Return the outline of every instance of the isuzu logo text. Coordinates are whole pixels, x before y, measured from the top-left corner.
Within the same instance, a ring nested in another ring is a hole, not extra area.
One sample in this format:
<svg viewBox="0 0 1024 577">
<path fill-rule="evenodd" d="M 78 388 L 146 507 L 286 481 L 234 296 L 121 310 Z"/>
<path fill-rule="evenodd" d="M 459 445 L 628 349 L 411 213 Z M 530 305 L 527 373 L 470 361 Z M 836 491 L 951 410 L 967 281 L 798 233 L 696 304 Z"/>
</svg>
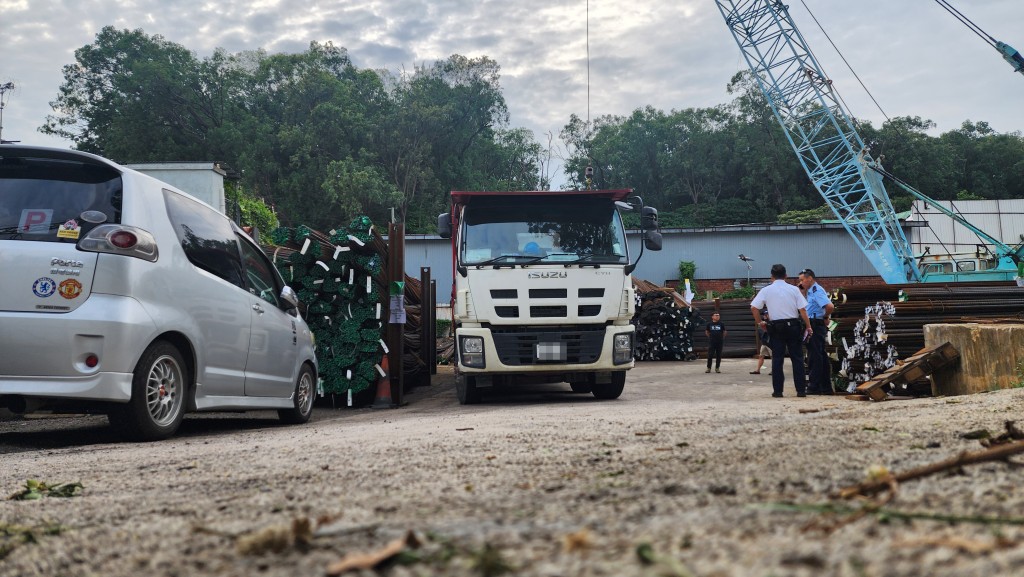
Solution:
<svg viewBox="0 0 1024 577">
<path fill-rule="evenodd" d="M 528 278 L 532 279 L 551 278 L 567 278 L 568 275 L 566 271 L 553 271 L 551 272 L 532 272 L 528 274 Z"/>
</svg>

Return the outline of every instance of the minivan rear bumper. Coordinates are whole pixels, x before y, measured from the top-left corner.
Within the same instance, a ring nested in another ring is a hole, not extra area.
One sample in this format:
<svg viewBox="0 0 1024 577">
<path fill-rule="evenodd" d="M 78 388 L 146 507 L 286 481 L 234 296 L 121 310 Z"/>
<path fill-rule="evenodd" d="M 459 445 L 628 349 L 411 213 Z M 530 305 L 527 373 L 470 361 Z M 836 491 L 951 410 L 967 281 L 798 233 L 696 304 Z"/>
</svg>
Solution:
<svg viewBox="0 0 1024 577">
<path fill-rule="evenodd" d="M 119 373 L 101 372 L 93 375 L 80 377 L 20 377 L 0 376 L 0 396 L 15 395 L 30 398 L 41 398 L 119 402 L 126 402 L 130 401 L 133 375 L 129 373 Z"/>
<path fill-rule="evenodd" d="M 94 293 L 77 309 L 67 313 L 0 312 L 0 387 L 0 396 L 9 395 L 123 402 L 130 400 L 132 372 L 142 352 L 156 334 L 155 323 L 139 302 L 131 297 Z M 91 354 L 98 358 L 97 366 L 89 367 L 86 361 Z"/>
</svg>

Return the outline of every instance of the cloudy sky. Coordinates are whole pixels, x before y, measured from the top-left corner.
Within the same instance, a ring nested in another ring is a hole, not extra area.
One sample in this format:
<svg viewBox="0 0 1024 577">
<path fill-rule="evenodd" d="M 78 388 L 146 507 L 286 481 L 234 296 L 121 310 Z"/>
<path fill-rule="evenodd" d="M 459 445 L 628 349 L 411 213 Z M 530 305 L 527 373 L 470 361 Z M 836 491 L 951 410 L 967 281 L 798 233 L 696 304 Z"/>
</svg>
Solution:
<svg viewBox="0 0 1024 577">
<path fill-rule="evenodd" d="M 62 82 L 61 66 L 74 62 L 74 50 L 92 42 L 105 24 L 160 35 L 206 57 L 218 46 L 232 52 L 262 48 L 270 52 L 301 52 L 314 40 L 344 46 L 357 67 L 396 70 L 458 54 L 491 57 L 501 65 L 503 91 L 512 114 L 511 125 L 530 128 L 543 143 L 547 132 L 556 136 L 571 114 L 588 115 L 587 0 L 335 0 L 0 0 L 0 84 L 13 81 L 17 88 L 7 95 L 2 138 L 32 144 L 66 147 L 71 143 L 38 133 Z M 935 121 L 939 132 L 957 128 L 964 120 L 987 121 L 999 132 L 1024 131 L 1024 75 L 1018 74 L 991 48 L 931 0 L 789 0 L 793 17 L 855 115 L 879 124 L 884 118 L 855 80 L 803 6 L 805 2 L 889 116 L 917 115 Z M 592 117 L 607 114 L 625 115 L 646 104 L 665 110 L 712 106 L 732 100 L 724 88 L 732 75 L 746 66 L 713 0 L 637 0 L 629 1 L 589 0 L 589 112 Z M 992 36 L 1024 51 L 1024 13 L 1019 0 L 950 1 Z"/>
</svg>

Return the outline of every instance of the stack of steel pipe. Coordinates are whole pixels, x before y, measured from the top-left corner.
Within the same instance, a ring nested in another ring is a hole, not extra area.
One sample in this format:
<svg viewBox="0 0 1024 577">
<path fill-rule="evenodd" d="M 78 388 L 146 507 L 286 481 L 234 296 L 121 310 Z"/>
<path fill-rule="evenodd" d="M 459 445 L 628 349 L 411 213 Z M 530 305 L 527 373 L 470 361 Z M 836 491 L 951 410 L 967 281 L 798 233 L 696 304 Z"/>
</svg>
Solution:
<svg viewBox="0 0 1024 577">
<path fill-rule="evenodd" d="M 865 308 L 880 302 L 891 302 L 895 309 L 895 315 L 885 319 L 885 332 L 888 336 L 887 343 L 896 347 L 902 359 L 925 347 L 923 329 L 925 324 L 948 323 L 990 322 L 996 319 L 1016 319 L 1024 321 L 1024 289 L 1007 282 L 963 283 L 937 284 L 870 285 L 836 289 L 833 299 L 836 307 L 833 317 L 839 323 L 833 341 L 833 346 L 840 346 L 843 338 L 852 343 L 854 325 L 865 315 Z M 846 353 L 838 350 L 840 358 Z"/>
<path fill-rule="evenodd" d="M 695 356 L 706 358 L 708 343 L 704 330 L 705 324 L 710 321 L 713 312 L 719 312 L 728 333 L 723 349 L 723 358 L 751 357 L 757 353 L 756 331 L 751 313 L 749 299 L 716 299 L 712 301 L 693 301 L 689 308 L 680 294 L 667 287 L 662 287 L 641 279 L 634 279 L 634 286 L 637 296 L 637 312 L 633 322 L 637 327 L 637 360 L 691 360 Z M 692 333 L 688 338 L 684 333 Z"/>
<path fill-rule="evenodd" d="M 754 356 L 757 352 L 756 329 L 750 307 L 750 299 L 716 299 L 712 301 L 698 301 L 693 304 L 699 308 L 701 316 L 706 322 L 710 322 L 712 313 L 719 312 L 723 324 L 728 332 L 724 342 L 723 353 L 723 358 L 746 358 Z M 708 340 L 702 326 L 694 333 L 694 347 L 700 357 L 705 359 L 708 346 Z"/>
<path fill-rule="evenodd" d="M 633 279 L 636 297 L 636 309 L 632 321 L 636 328 L 635 339 L 635 358 L 640 361 L 651 360 L 693 360 L 696 356 L 693 349 L 692 337 L 696 329 L 702 323 L 696 309 L 687 306 L 681 296 L 668 288 L 658 286 L 645 280 Z"/>
</svg>

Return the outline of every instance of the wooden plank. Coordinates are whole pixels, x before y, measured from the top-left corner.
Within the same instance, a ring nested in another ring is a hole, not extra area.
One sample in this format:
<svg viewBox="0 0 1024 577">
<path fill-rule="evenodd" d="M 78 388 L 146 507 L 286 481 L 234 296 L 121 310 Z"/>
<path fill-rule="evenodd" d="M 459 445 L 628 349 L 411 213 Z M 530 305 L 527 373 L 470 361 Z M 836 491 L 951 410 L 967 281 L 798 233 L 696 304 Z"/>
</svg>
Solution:
<svg viewBox="0 0 1024 577">
<path fill-rule="evenodd" d="M 879 401 L 887 399 L 886 385 L 902 386 L 920 380 L 938 370 L 950 365 L 958 359 L 959 353 L 950 343 L 946 342 L 936 346 L 925 347 L 903 361 L 859 385 L 856 389 L 858 393 L 866 395 L 873 400 Z"/>
</svg>

